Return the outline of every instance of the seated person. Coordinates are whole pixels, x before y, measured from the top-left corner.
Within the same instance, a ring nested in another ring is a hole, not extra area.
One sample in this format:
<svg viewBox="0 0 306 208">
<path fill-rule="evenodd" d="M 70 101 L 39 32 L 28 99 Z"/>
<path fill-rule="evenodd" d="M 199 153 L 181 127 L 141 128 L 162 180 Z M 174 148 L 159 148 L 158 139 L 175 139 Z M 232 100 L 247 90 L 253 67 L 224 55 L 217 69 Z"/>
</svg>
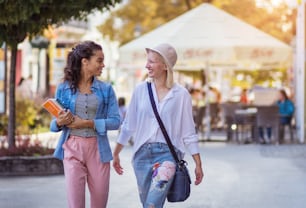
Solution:
<svg viewBox="0 0 306 208">
<path fill-rule="evenodd" d="M 279 139 L 280 143 L 282 143 L 284 138 L 284 126 L 289 124 L 290 126 L 293 115 L 295 109 L 294 106 L 293 102 L 288 98 L 286 91 L 282 89 L 283 90 L 279 90 L 279 97 L 277 101 L 276 102 L 277 107 L 278 105 L 279 110 L 280 120 L 279 122 L 280 126 Z M 268 136 L 267 140 L 265 140 L 264 135 L 264 129 L 261 127 L 259 127 L 259 133 L 260 141 L 261 143 L 270 142 L 272 133 L 272 129 L 271 127 L 267 127 L 267 136 Z"/>
<path fill-rule="evenodd" d="M 295 108 L 293 102 L 289 99 L 285 90 L 280 90 L 279 93 L 279 99 L 277 102 L 278 108 L 279 106 L 280 122 L 280 133 L 279 138 L 280 136 L 280 142 L 282 142 L 284 138 L 284 126 L 286 125 L 290 125 L 294 112 Z"/>
</svg>

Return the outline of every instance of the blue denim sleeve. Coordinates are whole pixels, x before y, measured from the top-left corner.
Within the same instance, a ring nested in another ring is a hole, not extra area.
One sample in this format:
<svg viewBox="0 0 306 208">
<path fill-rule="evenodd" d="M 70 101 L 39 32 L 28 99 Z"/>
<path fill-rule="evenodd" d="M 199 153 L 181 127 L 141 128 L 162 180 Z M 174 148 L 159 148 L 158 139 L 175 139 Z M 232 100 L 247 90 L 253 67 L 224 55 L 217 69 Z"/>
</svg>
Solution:
<svg viewBox="0 0 306 208">
<path fill-rule="evenodd" d="M 100 119 L 96 119 L 94 120 L 95 124 L 95 128 L 98 134 L 101 135 L 105 135 L 107 130 L 116 130 L 119 128 L 120 124 L 120 120 L 119 109 L 116 96 L 114 91 L 112 87 L 110 85 L 109 88 L 110 86 L 108 97 L 107 95 L 108 103 L 106 111 L 106 118 Z"/>
<path fill-rule="evenodd" d="M 52 121 L 50 123 L 50 131 L 53 132 L 58 132 L 62 130 L 61 128 L 58 128 L 56 121 L 56 119 L 52 119 Z"/>
</svg>

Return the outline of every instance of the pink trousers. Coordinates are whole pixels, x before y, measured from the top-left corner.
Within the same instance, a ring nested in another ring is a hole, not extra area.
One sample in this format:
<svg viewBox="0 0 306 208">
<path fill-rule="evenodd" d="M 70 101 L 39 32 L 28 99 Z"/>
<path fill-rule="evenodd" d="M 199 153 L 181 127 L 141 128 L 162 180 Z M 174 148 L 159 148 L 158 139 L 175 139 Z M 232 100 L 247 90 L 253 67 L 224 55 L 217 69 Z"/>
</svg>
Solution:
<svg viewBox="0 0 306 208">
<path fill-rule="evenodd" d="M 80 137 L 76 136 L 70 136 L 67 142 L 63 145 L 64 151 L 64 160 L 63 160 L 66 184 L 68 201 L 69 208 L 85 208 L 85 194 L 86 182 L 87 182 L 90 195 L 90 200 L 91 208 L 105 208 L 107 204 L 109 190 L 110 170 L 110 163 L 101 163 L 98 148 L 97 140 L 95 137 L 87 138 Z"/>
</svg>

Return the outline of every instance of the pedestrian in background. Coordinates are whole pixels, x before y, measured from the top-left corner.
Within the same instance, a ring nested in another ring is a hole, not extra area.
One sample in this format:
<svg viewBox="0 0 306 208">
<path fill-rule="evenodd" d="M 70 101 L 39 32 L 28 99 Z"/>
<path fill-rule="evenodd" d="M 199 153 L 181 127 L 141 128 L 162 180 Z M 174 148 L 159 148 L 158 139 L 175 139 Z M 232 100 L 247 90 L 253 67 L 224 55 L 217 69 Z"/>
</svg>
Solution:
<svg viewBox="0 0 306 208">
<path fill-rule="evenodd" d="M 119 109 L 120 119 L 121 123 L 122 123 L 126 115 L 127 108 L 126 105 L 125 99 L 124 97 L 120 97 L 118 100 Z"/>
<path fill-rule="evenodd" d="M 57 88 L 55 98 L 61 103 L 65 110 L 61 111 L 59 117 L 52 120 L 50 126 L 50 130 L 54 132 L 62 131 L 60 138 L 53 156 L 63 160 L 69 208 L 85 208 L 85 187 L 87 182 L 90 194 L 90 202 L 92 208 L 105 208 L 107 204 L 109 190 L 110 172 L 110 162 L 112 159 L 112 154 L 107 134 L 107 130 L 117 130 L 120 124 L 120 118 L 118 108 L 117 99 L 111 85 L 97 79 L 101 74 L 104 67 L 104 54 L 101 46 L 91 41 L 86 41 L 79 44 L 69 52 L 68 57 L 67 64 L 64 70 L 64 80 Z"/>
<path fill-rule="evenodd" d="M 26 79 L 22 77 L 19 82 L 17 88 L 16 93 L 17 91 L 17 97 L 22 99 L 26 98 L 27 99 L 34 99 L 34 91 L 32 85 L 33 84 L 32 79 L 32 75 L 31 75 Z"/>
<path fill-rule="evenodd" d="M 147 87 L 147 82 L 143 82 L 136 87 L 133 93 L 124 122 L 123 123 L 113 154 L 114 157 L 113 166 L 118 174 L 123 174 L 123 168 L 121 167 L 119 154 L 125 145 L 127 145 L 129 139 L 133 134 L 134 144 L 133 166 L 139 189 L 139 194 L 142 205 L 145 208 L 153 207 L 160 208 L 164 206 L 165 201 L 167 194 L 172 182 L 176 167 L 176 163 L 171 153 L 153 112 Z M 201 184 L 203 173 L 198 145 L 198 136 L 195 130 L 195 126 L 192 113 L 192 102 L 191 97 L 187 89 L 182 86 L 173 83 L 173 68 L 177 59 L 177 54 L 174 48 L 168 44 L 161 44 L 153 48 L 146 48 L 147 54 L 147 62 L 146 67 L 148 71 L 148 76 L 151 80 L 154 98 L 158 111 L 172 142 L 181 158 L 183 158 L 186 147 L 192 156 L 195 162 L 195 185 Z"/>
<path fill-rule="evenodd" d="M 240 96 L 240 103 L 244 104 L 245 105 L 249 104 L 248 91 L 249 90 L 245 88 L 243 89 L 242 90 Z"/>
</svg>

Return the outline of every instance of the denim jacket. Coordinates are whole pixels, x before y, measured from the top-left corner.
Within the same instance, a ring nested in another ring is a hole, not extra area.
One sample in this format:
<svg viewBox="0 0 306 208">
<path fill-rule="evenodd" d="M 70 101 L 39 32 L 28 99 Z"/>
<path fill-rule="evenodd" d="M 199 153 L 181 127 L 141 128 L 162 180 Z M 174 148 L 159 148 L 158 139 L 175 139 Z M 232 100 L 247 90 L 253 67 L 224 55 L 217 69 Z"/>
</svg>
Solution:
<svg viewBox="0 0 306 208">
<path fill-rule="evenodd" d="M 98 106 L 96 114 L 94 121 L 95 129 L 97 132 L 98 148 L 100 155 L 100 160 L 103 162 L 109 162 L 112 158 L 112 154 L 107 134 L 107 130 L 115 130 L 119 128 L 120 122 L 120 118 L 116 96 L 114 91 L 111 85 L 101 81 L 95 78 L 93 82 L 91 87 L 91 91 L 97 96 L 98 100 Z M 64 82 L 58 85 L 55 95 L 55 98 L 62 104 L 65 109 L 69 109 L 75 115 L 75 104 L 77 96 L 80 92 L 73 93 L 70 87 L 68 82 Z M 70 128 L 63 126 L 60 130 L 56 123 L 55 117 L 50 124 L 50 131 L 55 132 L 63 131 L 60 137 L 56 147 L 53 155 L 57 158 L 62 160 L 64 157 L 64 151 L 62 146 L 67 140 L 70 133 Z"/>
</svg>

